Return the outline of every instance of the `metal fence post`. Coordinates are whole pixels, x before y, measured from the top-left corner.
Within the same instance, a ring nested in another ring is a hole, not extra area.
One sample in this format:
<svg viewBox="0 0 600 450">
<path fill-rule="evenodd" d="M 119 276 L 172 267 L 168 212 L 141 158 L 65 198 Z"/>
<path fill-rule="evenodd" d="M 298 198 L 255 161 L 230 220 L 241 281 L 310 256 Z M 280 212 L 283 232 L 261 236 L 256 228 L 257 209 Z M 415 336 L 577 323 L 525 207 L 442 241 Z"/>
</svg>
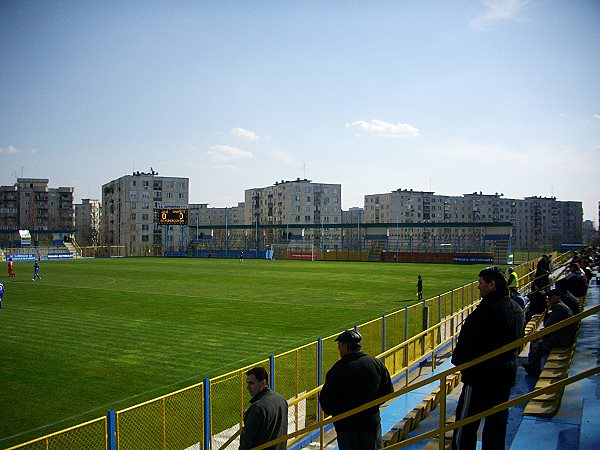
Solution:
<svg viewBox="0 0 600 450">
<path fill-rule="evenodd" d="M 274 385 L 275 387 L 275 362 L 274 355 L 270 355 L 269 358 L 269 362 L 270 380 L 269 385 L 270 389 L 274 391 L 275 390 Z"/>
<path fill-rule="evenodd" d="M 381 351 L 382 353 L 386 351 L 386 317 L 384 314 L 382 317 L 382 336 Z"/>
<path fill-rule="evenodd" d="M 323 350 L 323 346 L 322 339 L 319 337 L 317 341 L 317 386 L 321 386 L 323 384 L 322 379 L 322 368 L 323 362 L 322 358 Z M 317 417 L 319 421 L 321 417 L 321 408 L 320 403 L 321 402 L 317 401 Z"/>
<path fill-rule="evenodd" d="M 109 410 L 107 413 L 107 422 L 108 450 L 117 450 L 116 441 L 116 415 L 114 410 Z"/>
<path fill-rule="evenodd" d="M 210 404 L 210 379 L 205 377 L 204 382 L 204 450 L 211 450 L 211 427 Z"/>
</svg>

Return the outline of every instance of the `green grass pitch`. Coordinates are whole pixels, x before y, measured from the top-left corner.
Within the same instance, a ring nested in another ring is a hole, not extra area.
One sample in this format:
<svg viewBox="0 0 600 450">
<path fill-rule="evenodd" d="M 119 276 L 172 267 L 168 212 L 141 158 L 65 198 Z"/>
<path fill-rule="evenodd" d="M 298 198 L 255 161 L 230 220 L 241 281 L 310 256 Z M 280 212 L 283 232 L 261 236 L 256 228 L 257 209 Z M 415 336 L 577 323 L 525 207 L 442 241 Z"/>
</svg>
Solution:
<svg viewBox="0 0 600 450">
<path fill-rule="evenodd" d="M 415 301 L 417 274 L 423 275 L 425 299 L 476 279 L 480 266 L 289 261 L 197 259 L 137 258 L 41 262 L 41 281 L 32 282 L 33 263 L 15 263 L 16 277 L 9 280 L 3 273 L 1 279 L 5 285 L 4 307 L 0 312 L 0 449 L 5 447 L 101 416 L 109 409 L 120 409 L 241 367 L 353 326 L 405 307 Z"/>
</svg>

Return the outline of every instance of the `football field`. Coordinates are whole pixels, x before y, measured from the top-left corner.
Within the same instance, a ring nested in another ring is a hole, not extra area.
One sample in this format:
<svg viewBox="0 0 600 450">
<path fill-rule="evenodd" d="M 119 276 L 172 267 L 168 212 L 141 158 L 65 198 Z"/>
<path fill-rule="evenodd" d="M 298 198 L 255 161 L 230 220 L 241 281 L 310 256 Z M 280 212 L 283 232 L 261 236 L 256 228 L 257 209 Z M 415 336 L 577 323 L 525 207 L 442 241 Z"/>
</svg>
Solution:
<svg viewBox="0 0 600 450">
<path fill-rule="evenodd" d="M 480 266 L 338 262 L 283 261 L 220 259 L 131 258 L 41 262 L 41 281 L 32 282 L 33 263 L 15 263 L 16 277 L 9 280 L 4 273 L 0 278 L 5 285 L 4 307 L 0 312 L 0 449 L 104 415 L 108 409 L 121 409 L 252 363 L 259 360 L 403 308 L 415 302 L 417 274 L 424 278 L 424 299 L 476 280 Z"/>
</svg>

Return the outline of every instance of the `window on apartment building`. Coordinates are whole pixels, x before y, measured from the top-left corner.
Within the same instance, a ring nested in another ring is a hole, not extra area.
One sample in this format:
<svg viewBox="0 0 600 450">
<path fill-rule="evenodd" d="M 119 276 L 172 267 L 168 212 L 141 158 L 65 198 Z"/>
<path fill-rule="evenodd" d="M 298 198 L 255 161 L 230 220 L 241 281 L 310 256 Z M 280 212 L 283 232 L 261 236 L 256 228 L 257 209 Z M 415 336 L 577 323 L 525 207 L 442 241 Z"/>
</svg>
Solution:
<svg viewBox="0 0 600 450">
<path fill-rule="evenodd" d="M 310 215 L 306 215 L 305 217 L 305 221 L 307 221 L 307 222 L 311 220 L 311 216 Z"/>
<path fill-rule="evenodd" d="M 148 231 L 149 229 L 149 225 L 147 224 L 142 224 L 142 231 Z"/>
<path fill-rule="evenodd" d="M 300 222 L 300 215 L 296 215 L 295 217 L 295 221 L 298 222 Z"/>
<path fill-rule="evenodd" d="M 130 200 L 136 200 L 137 196 L 137 192 L 135 191 L 130 191 Z"/>
<path fill-rule="evenodd" d="M 296 205 L 295 207 L 295 211 L 300 212 L 301 208 L 300 205 Z"/>
<path fill-rule="evenodd" d="M 149 209 L 149 202 L 143 202 L 142 205 L 142 209 Z"/>
<path fill-rule="evenodd" d="M 180 199 L 184 199 L 184 193 L 180 192 L 178 195 L 179 200 Z"/>
<path fill-rule="evenodd" d="M 143 187 L 149 187 L 149 181 L 143 181 Z"/>
<path fill-rule="evenodd" d="M 329 222 L 329 218 L 328 216 L 324 216 L 323 218 L 323 222 Z"/>
<path fill-rule="evenodd" d="M 311 197 L 309 196 L 307 196 L 306 199 L 307 202 L 310 202 L 311 201 Z"/>
<path fill-rule="evenodd" d="M 142 214 L 142 220 L 146 221 L 149 220 L 149 214 Z"/>
<path fill-rule="evenodd" d="M 171 199 L 173 198 L 173 193 L 171 192 L 167 192 L 166 198 Z"/>
<path fill-rule="evenodd" d="M 338 222 L 339 218 L 338 216 L 334 216 L 334 220 L 332 221 L 337 222 Z"/>
<path fill-rule="evenodd" d="M 300 196 L 298 195 L 295 196 L 295 201 L 300 201 Z"/>
<path fill-rule="evenodd" d="M 328 187 L 324 187 L 324 193 L 328 194 L 327 193 L 329 192 L 329 188 Z"/>
<path fill-rule="evenodd" d="M 338 197 L 334 197 L 334 203 L 339 203 L 339 201 Z"/>
<path fill-rule="evenodd" d="M 305 186 L 304 192 L 307 193 L 311 192 L 310 187 L 311 186 Z"/>
<path fill-rule="evenodd" d="M 185 182 L 183 181 L 182 180 L 179 184 L 179 186 L 181 189 L 185 188 Z"/>
<path fill-rule="evenodd" d="M 130 207 L 131 209 L 135 209 L 136 207 L 136 202 L 130 202 Z"/>
<path fill-rule="evenodd" d="M 132 180 L 131 185 L 135 187 L 136 185 L 136 180 Z"/>
<path fill-rule="evenodd" d="M 149 242 L 149 236 L 147 235 L 142 235 L 142 242 Z"/>
<path fill-rule="evenodd" d="M 131 220 L 135 221 L 136 219 L 136 213 L 130 213 L 130 220 Z"/>
</svg>

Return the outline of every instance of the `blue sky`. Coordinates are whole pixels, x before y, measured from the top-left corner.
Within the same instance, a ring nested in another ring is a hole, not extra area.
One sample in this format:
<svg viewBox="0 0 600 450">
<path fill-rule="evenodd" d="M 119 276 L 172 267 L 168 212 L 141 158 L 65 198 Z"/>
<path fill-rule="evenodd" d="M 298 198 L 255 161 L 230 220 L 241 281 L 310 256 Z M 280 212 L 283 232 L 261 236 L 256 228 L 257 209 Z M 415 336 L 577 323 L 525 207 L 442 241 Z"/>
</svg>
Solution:
<svg viewBox="0 0 600 450">
<path fill-rule="evenodd" d="M 598 0 L 308 1 L 15 1 L 0 0 L 0 185 L 12 185 L 18 177 L 50 178 L 50 186 L 75 186 L 76 198 L 101 198 L 101 184 L 137 170 L 190 178 L 190 202 L 230 207 L 243 200 L 244 189 L 266 186 L 283 179 L 309 178 L 317 182 L 342 183 L 342 208 L 362 206 L 364 195 L 404 188 L 454 195 L 483 191 L 512 198 L 539 195 L 584 202 L 585 217 L 597 223 L 600 191 L 600 4 Z"/>
</svg>

